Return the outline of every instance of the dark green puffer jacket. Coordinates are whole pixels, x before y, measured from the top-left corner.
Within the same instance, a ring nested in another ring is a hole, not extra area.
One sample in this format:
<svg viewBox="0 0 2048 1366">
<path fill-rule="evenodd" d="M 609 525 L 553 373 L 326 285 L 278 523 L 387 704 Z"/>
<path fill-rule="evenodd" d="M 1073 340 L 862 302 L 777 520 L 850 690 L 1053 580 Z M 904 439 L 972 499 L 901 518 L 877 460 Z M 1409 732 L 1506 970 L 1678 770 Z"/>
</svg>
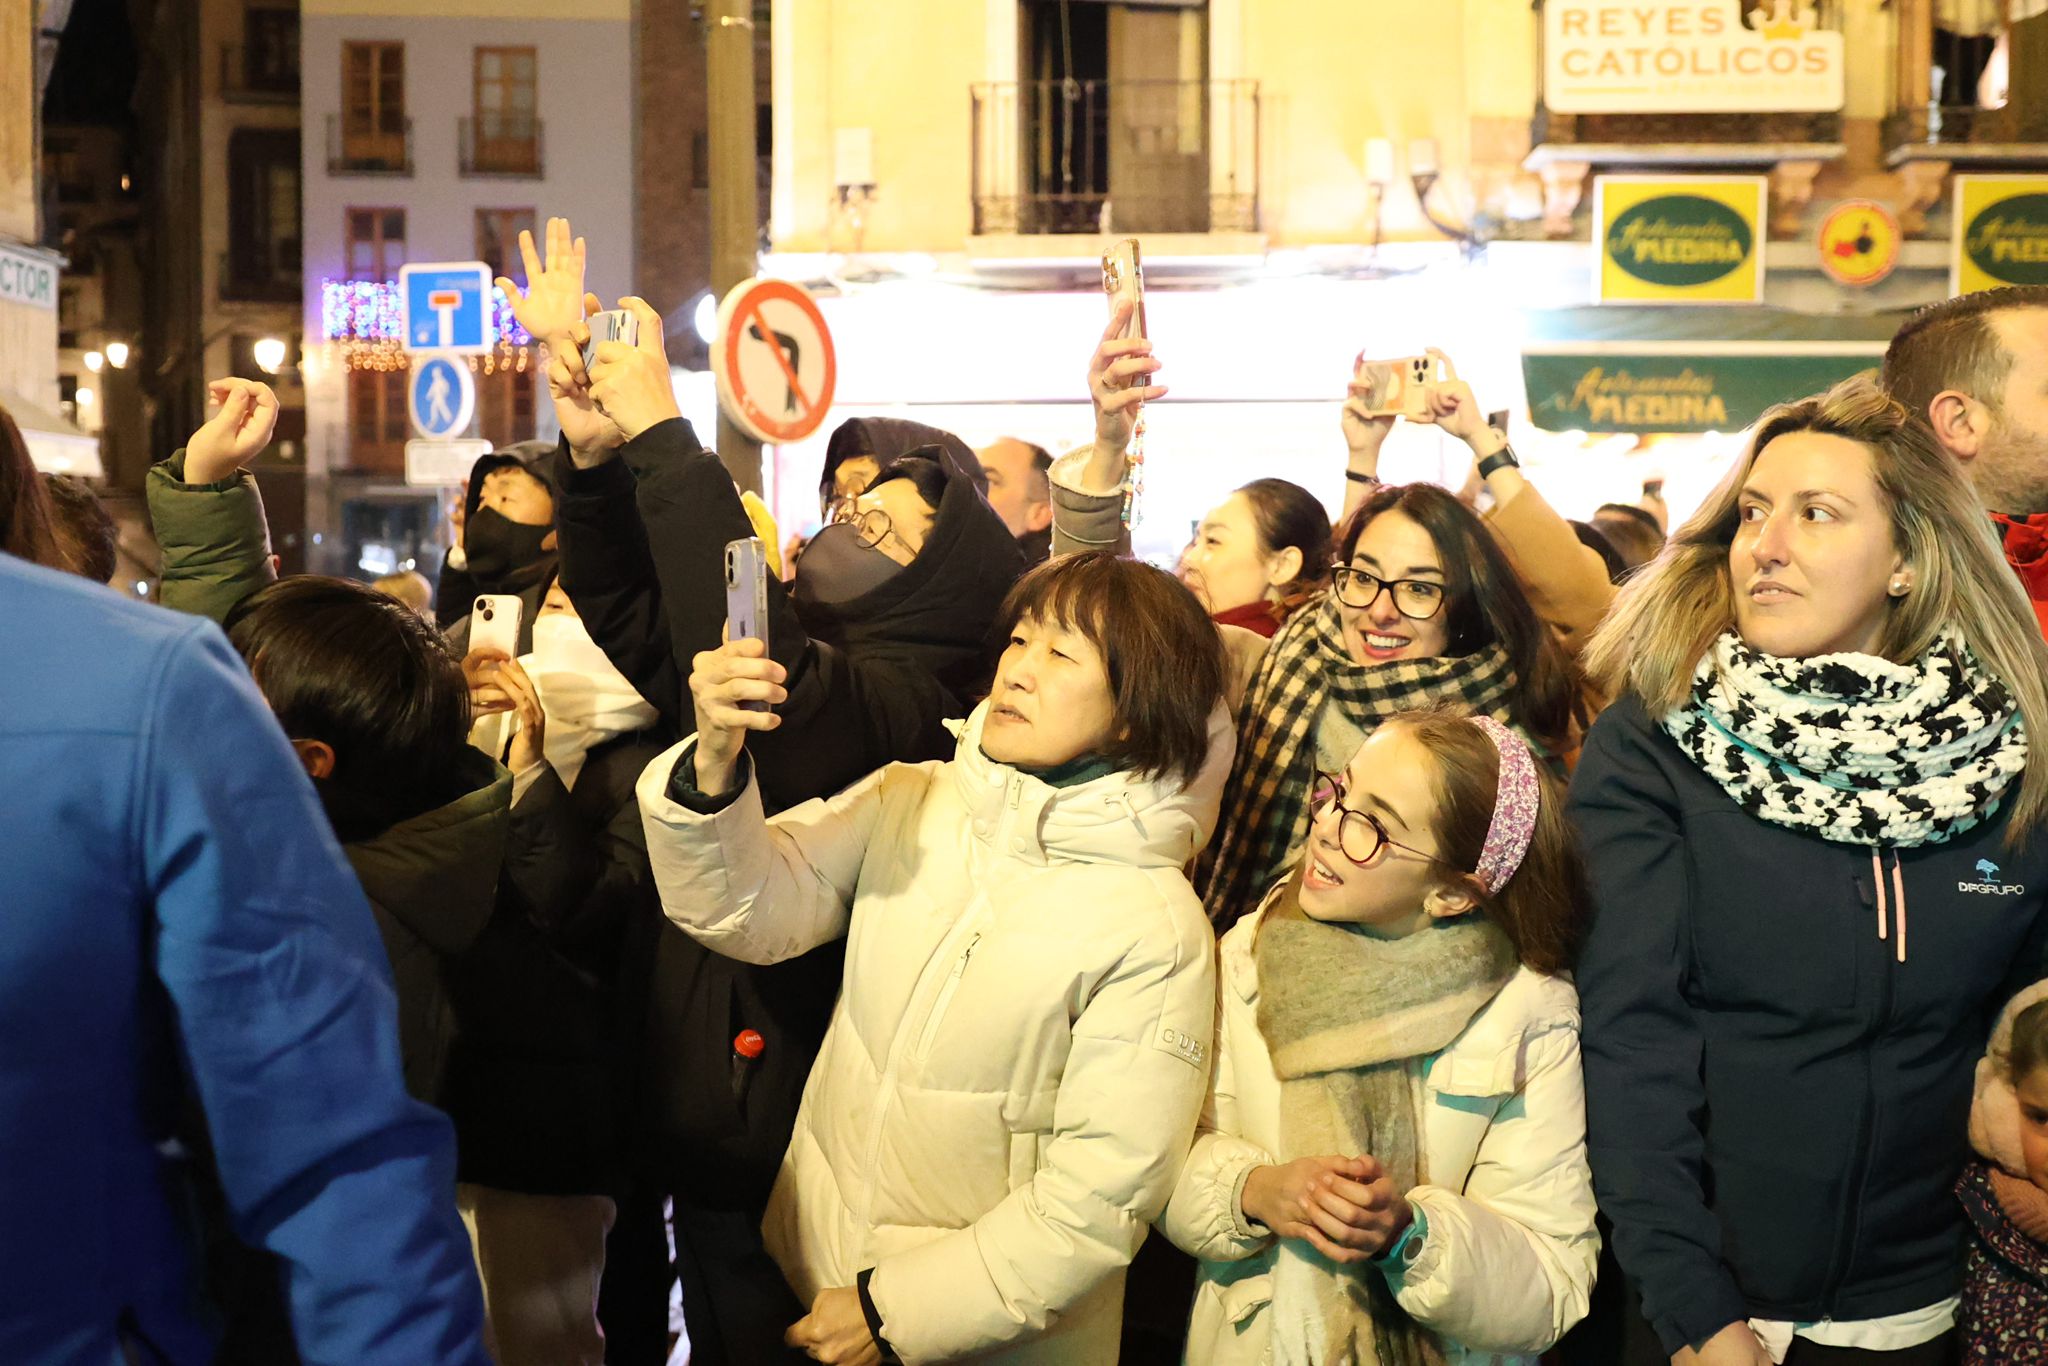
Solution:
<svg viewBox="0 0 2048 1366">
<path fill-rule="evenodd" d="M 221 622 L 237 603 L 275 580 L 266 517 L 255 477 L 245 470 L 219 483 L 192 486 L 183 482 L 186 452 L 182 448 L 150 469 L 146 482 L 147 507 L 163 556 L 161 596 L 162 605 Z"/>
</svg>

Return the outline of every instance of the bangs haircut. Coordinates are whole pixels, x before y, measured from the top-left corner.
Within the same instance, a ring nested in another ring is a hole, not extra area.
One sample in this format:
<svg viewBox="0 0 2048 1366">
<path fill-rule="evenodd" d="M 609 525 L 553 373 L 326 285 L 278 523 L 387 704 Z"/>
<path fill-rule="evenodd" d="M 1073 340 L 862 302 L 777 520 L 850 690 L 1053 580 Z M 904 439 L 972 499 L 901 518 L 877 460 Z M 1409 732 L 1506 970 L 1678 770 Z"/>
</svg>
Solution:
<svg viewBox="0 0 2048 1366">
<path fill-rule="evenodd" d="M 1218 630 L 1190 592 L 1173 576 L 1146 564 L 1100 551 L 1058 557 L 1023 576 L 1006 598 L 999 618 L 1004 639 L 1027 617 L 1085 636 L 1102 655 L 1113 701 L 1113 734 L 1101 755 L 1120 768 L 1146 776 L 1191 783 L 1208 758 L 1210 717 L 1224 696 L 1225 668 Z"/>
</svg>

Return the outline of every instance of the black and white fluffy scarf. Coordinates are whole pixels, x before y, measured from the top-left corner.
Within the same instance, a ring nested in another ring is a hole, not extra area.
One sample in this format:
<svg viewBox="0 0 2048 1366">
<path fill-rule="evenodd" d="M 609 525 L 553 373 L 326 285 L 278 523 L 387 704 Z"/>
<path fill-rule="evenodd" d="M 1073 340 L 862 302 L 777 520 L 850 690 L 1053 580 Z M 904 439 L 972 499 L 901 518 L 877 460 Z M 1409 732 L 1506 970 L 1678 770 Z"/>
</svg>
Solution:
<svg viewBox="0 0 2048 1366">
<path fill-rule="evenodd" d="M 1990 818 L 2027 761 L 2025 728 L 2009 690 L 1983 669 L 1958 637 L 1946 634 L 1910 665 L 1852 652 L 1801 659 L 1764 655 L 1730 632 L 1717 640 L 1698 665 L 1689 702 L 1664 717 L 1663 726 L 1708 777 L 1719 783 L 1743 809 L 1763 820 L 1846 844 L 1907 847 L 1946 841 Z"/>
</svg>

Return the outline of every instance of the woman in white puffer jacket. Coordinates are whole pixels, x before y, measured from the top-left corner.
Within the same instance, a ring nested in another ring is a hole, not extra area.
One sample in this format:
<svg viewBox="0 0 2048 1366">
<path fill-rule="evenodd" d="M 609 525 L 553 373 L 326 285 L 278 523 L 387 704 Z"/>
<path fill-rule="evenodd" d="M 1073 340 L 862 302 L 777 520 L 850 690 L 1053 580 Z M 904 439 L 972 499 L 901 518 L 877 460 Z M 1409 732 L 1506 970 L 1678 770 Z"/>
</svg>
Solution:
<svg viewBox="0 0 2048 1366">
<path fill-rule="evenodd" d="M 653 866 L 667 915 L 708 947 L 744 962 L 774 963 L 847 935 L 845 982 L 763 1224 L 766 1243 L 811 1314 L 792 1328 L 791 1342 L 823 1362 L 977 1360 L 1111 1366 L 1117 1359 L 1124 1269 L 1172 1191 L 1204 1100 L 1215 1005 L 1213 934 L 1181 870 L 1209 837 L 1232 752 L 1215 631 L 1192 598 L 1169 576 L 1138 563 L 1085 554 L 1046 564 L 1018 585 L 1005 609 L 1012 624 L 990 698 L 966 723 L 954 761 L 887 767 L 831 800 L 807 802 L 768 821 L 740 761 L 744 733 L 775 721 L 738 703 L 781 700 L 781 671 L 748 640 L 699 657 L 692 679 L 699 735 L 649 766 L 639 793 Z"/>
<path fill-rule="evenodd" d="M 1320 779 L 1303 867 L 1222 939 L 1220 1039 L 1213 1088 L 1197 1139 L 1161 1227 L 1201 1264 L 1185 1360 L 1193 1366 L 1251 1366 L 1349 1360 L 1407 1363 L 1432 1350 L 1451 1363 L 1533 1362 L 1586 1313 L 1599 1246 L 1585 1143 L 1576 992 L 1563 973 L 1585 912 L 1585 883 L 1557 786 L 1531 761 L 1525 744 L 1490 720 L 1413 713 L 1381 727 L 1342 775 Z M 1351 1345 L 1376 1336 L 1373 1357 Z"/>
</svg>

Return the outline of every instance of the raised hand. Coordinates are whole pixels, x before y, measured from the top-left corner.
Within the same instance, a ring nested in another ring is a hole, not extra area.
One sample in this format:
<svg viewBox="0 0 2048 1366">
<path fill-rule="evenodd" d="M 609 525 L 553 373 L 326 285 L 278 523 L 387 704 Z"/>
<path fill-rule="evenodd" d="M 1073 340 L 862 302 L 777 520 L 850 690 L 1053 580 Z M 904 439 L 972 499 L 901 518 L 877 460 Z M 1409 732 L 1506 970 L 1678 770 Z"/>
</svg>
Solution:
<svg viewBox="0 0 2048 1366">
<path fill-rule="evenodd" d="M 492 681 L 510 702 L 520 724 L 511 741 L 506 763 L 511 772 L 518 774 L 544 758 L 545 728 L 545 713 L 536 687 L 517 660 L 502 659 L 493 673 Z"/>
<path fill-rule="evenodd" d="M 597 410 L 612 422 L 627 441 L 635 438 L 660 422 L 680 416 L 664 346 L 660 316 L 643 299 L 627 295 L 618 304 L 637 319 L 637 342 L 605 341 L 598 345 L 590 372 L 590 393 Z"/>
<path fill-rule="evenodd" d="M 1406 1201 L 1373 1157 L 1316 1156 L 1299 1159 L 1283 1165 L 1254 1167 L 1244 1184 L 1241 1200 L 1244 1216 L 1273 1230 L 1279 1237 L 1302 1240 L 1338 1264 L 1364 1262 L 1384 1250 L 1412 1217 Z"/>
<path fill-rule="evenodd" d="M 229 478 L 266 448 L 274 433 L 279 413 L 279 402 L 267 384 L 238 378 L 227 378 L 209 383 L 209 398 L 220 410 L 190 438 L 187 444 L 184 482 L 193 485 L 213 484 Z"/>
<path fill-rule="evenodd" d="M 1417 421 L 1436 426 L 1470 445 L 1488 445 L 1497 449 L 1498 443 L 1485 440 L 1490 427 L 1469 384 L 1453 379 L 1443 383 L 1423 386 L 1428 411 Z M 1428 354 L 1441 358 L 1442 353 L 1433 349 Z"/>
<path fill-rule="evenodd" d="M 1090 362 L 1088 384 L 1095 411 L 1097 453 L 1121 455 L 1129 446 L 1140 404 L 1167 396 L 1168 388 L 1149 382 L 1162 365 L 1153 355 L 1151 340 L 1144 338 L 1124 339 L 1121 335 L 1130 318 L 1134 306 L 1127 300 L 1114 311 Z"/>
<path fill-rule="evenodd" d="M 584 321 L 590 297 L 585 290 L 586 245 L 584 239 L 573 236 L 567 218 L 550 218 L 545 226 L 546 257 L 543 263 L 529 230 L 520 231 L 519 246 L 527 278 L 524 292 L 509 278 L 499 277 L 495 284 L 504 293 L 520 325 L 556 357 L 566 361 L 571 375 L 580 383 L 584 380 L 580 348 L 589 335 Z"/>
<path fill-rule="evenodd" d="M 773 706 L 787 701 L 786 670 L 766 655 L 766 646 L 758 639 L 744 638 L 695 655 L 689 682 L 694 707 L 697 736 L 694 759 L 698 791 L 716 797 L 728 790 L 749 730 L 772 731 L 782 723 L 779 714 L 748 709 L 741 703 L 762 700 Z"/>
<path fill-rule="evenodd" d="M 1376 455 L 1397 421 L 1396 415 L 1372 415 L 1363 397 L 1361 387 L 1355 383 L 1348 386 L 1348 394 L 1341 411 L 1341 423 L 1348 449 L 1355 454 L 1370 453 Z"/>
<path fill-rule="evenodd" d="M 627 439 L 622 431 L 596 404 L 587 375 L 582 372 L 581 343 L 565 338 L 559 353 L 552 347 L 547 348 L 546 374 L 559 425 L 570 446 L 572 460 L 582 469 L 600 463 Z M 599 311 L 602 306 L 596 295 L 587 293 L 583 304 L 586 313 Z M 578 327 L 587 335 L 587 325 L 579 323 Z"/>
</svg>

